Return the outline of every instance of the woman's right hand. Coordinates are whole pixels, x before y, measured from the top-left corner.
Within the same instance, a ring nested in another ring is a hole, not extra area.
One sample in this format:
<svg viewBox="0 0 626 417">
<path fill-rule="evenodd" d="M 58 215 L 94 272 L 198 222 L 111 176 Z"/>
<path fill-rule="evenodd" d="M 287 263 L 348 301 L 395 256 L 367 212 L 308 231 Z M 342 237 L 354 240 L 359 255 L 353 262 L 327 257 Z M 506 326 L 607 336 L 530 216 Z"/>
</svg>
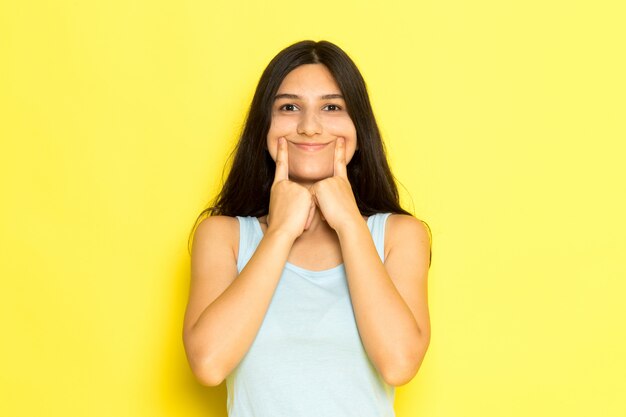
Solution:
<svg viewBox="0 0 626 417">
<path fill-rule="evenodd" d="M 308 229 L 312 220 L 316 207 L 315 203 L 311 194 L 305 187 L 295 182 L 290 181 L 288 177 L 289 170 L 288 163 L 288 146 L 285 138 L 281 137 L 278 141 L 277 149 L 276 166 L 274 181 L 271 188 L 269 210 L 267 218 L 268 228 L 266 233 L 275 232 L 285 233 L 294 240 L 302 234 L 304 230 Z"/>
</svg>

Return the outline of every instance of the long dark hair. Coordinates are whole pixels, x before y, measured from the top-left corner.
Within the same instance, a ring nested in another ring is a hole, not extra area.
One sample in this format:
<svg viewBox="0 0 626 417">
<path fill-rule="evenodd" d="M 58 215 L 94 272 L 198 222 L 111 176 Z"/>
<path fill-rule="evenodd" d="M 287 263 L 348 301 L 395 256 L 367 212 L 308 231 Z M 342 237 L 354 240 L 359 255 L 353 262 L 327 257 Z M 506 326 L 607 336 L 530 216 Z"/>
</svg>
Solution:
<svg viewBox="0 0 626 417">
<path fill-rule="evenodd" d="M 397 187 L 387 161 L 383 142 L 373 113 L 364 79 L 353 61 L 342 49 L 330 42 L 306 40 L 291 45 L 279 52 L 271 61 L 260 78 L 239 140 L 230 157 L 234 156 L 232 166 L 223 187 L 211 206 L 200 213 L 193 228 L 204 215 L 249 216 L 260 217 L 268 213 L 271 187 L 274 178 L 275 164 L 267 149 L 267 136 L 271 123 L 271 111 L 275 96 L 284 78 L 295 68 L 305 64 L 322 64 L 326 66 L 336 81 L 344 97 L 348 113 L 355 126 L 358 148 L 347 166 L 347 172 L 358 207 L 362 215 L 368 216 L 383 212 L 411 214 L 400 206 Z"/>
</svg>

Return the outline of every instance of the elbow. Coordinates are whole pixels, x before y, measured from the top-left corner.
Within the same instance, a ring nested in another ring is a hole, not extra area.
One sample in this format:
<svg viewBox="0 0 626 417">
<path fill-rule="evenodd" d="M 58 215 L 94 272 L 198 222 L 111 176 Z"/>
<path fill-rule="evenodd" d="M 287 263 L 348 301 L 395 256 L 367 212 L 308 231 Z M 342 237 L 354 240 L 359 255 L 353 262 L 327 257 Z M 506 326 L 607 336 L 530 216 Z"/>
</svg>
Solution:
<svg viewBox="0 0 626 417">
<path fill-rule="evenodd" d="M 225 375 L 217 365 L 209 353 L 199 347 L 194 347 L 187 337 L 184 341 L 185 350 L 190 367 L 193 374 L 196 379 L 201 385 L 208 386 L 218 386 L 224 381 Z"/>
<path fill-rule="evenodd" d="M 224 377 L 217 377 L 213 375 L 209 374 L 201 373 L 196 373 L 194 372 L 195 377 L 196 375 L 196 380 L 202 385 L 210 387 L 214 387 L 218 386 L 224 381 Z"/>
<path fill-rule="evenodd" d="M 214 367 L 207 363 L 198 363 L 194 364 L 190 360 L 191 369 L 196 379 L 200 384 L 205 386 L 214 387 L 220 385 L 224 381 L 225 377 L 219 372 Z"/>
<path fill-rule="evenodd" d="M 417 372 L 417 367 L 406 364 L 408 365 L 389 367 L 381 371 L 381 376 L 387 385 L 396 387 L 404 385 L 411 381 Z"/>
<path fill-rule="evenodd" d="M 399 358 L 381 369 L 380 375 L 388 385 L 396 387 L 404 385 L 411 381 L 415 376 L 420 368 L 429 345 L 429 338 L 426 338 L 420 342 L 419 347 L 408 354 L 403 355 Z"/>
</svg>

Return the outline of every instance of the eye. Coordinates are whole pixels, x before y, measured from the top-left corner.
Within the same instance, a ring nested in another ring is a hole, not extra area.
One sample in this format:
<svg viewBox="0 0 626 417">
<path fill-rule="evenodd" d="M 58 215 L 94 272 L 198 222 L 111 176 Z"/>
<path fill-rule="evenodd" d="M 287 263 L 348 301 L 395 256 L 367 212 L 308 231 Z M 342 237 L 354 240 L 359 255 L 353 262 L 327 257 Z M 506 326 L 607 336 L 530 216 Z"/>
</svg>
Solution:
<svg viewBox="0 0 626 417">
<path fill-rule="evenodd" d="M 298 108 L 293 104 L 286 104 L 280 107 L 279 106 L 279 110 L 285 110 L 290 112 Z"/>
<path fill-rule="evenodd" d="M 329 105 L 325 106 L 330 111 L 337 111 L 341 110 L 341 107 L 335 104 L 327 104 Z"/>
</svg>

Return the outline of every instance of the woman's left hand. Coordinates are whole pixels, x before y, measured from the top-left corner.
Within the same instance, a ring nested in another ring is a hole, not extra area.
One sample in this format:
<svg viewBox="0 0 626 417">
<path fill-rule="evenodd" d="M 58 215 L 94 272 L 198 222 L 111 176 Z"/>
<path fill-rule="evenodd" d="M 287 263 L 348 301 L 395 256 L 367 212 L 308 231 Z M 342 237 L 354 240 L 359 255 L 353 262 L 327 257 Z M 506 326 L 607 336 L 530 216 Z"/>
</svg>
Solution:
<svg viewBox="0 0 626 417">
<path fill-rule="evenodd" d="M 334 166 L 334 175 L 317 182 L 311 186 L 310 191 L 323 216 L 329 225 L 338 232 L 345 227 L 349 227 L 355 223 L 355 221 L 363 220 L 355 200 L 347 174 L 345 151 L 345 139 L 341 137 L 335 141 Z"/>
</svg>

